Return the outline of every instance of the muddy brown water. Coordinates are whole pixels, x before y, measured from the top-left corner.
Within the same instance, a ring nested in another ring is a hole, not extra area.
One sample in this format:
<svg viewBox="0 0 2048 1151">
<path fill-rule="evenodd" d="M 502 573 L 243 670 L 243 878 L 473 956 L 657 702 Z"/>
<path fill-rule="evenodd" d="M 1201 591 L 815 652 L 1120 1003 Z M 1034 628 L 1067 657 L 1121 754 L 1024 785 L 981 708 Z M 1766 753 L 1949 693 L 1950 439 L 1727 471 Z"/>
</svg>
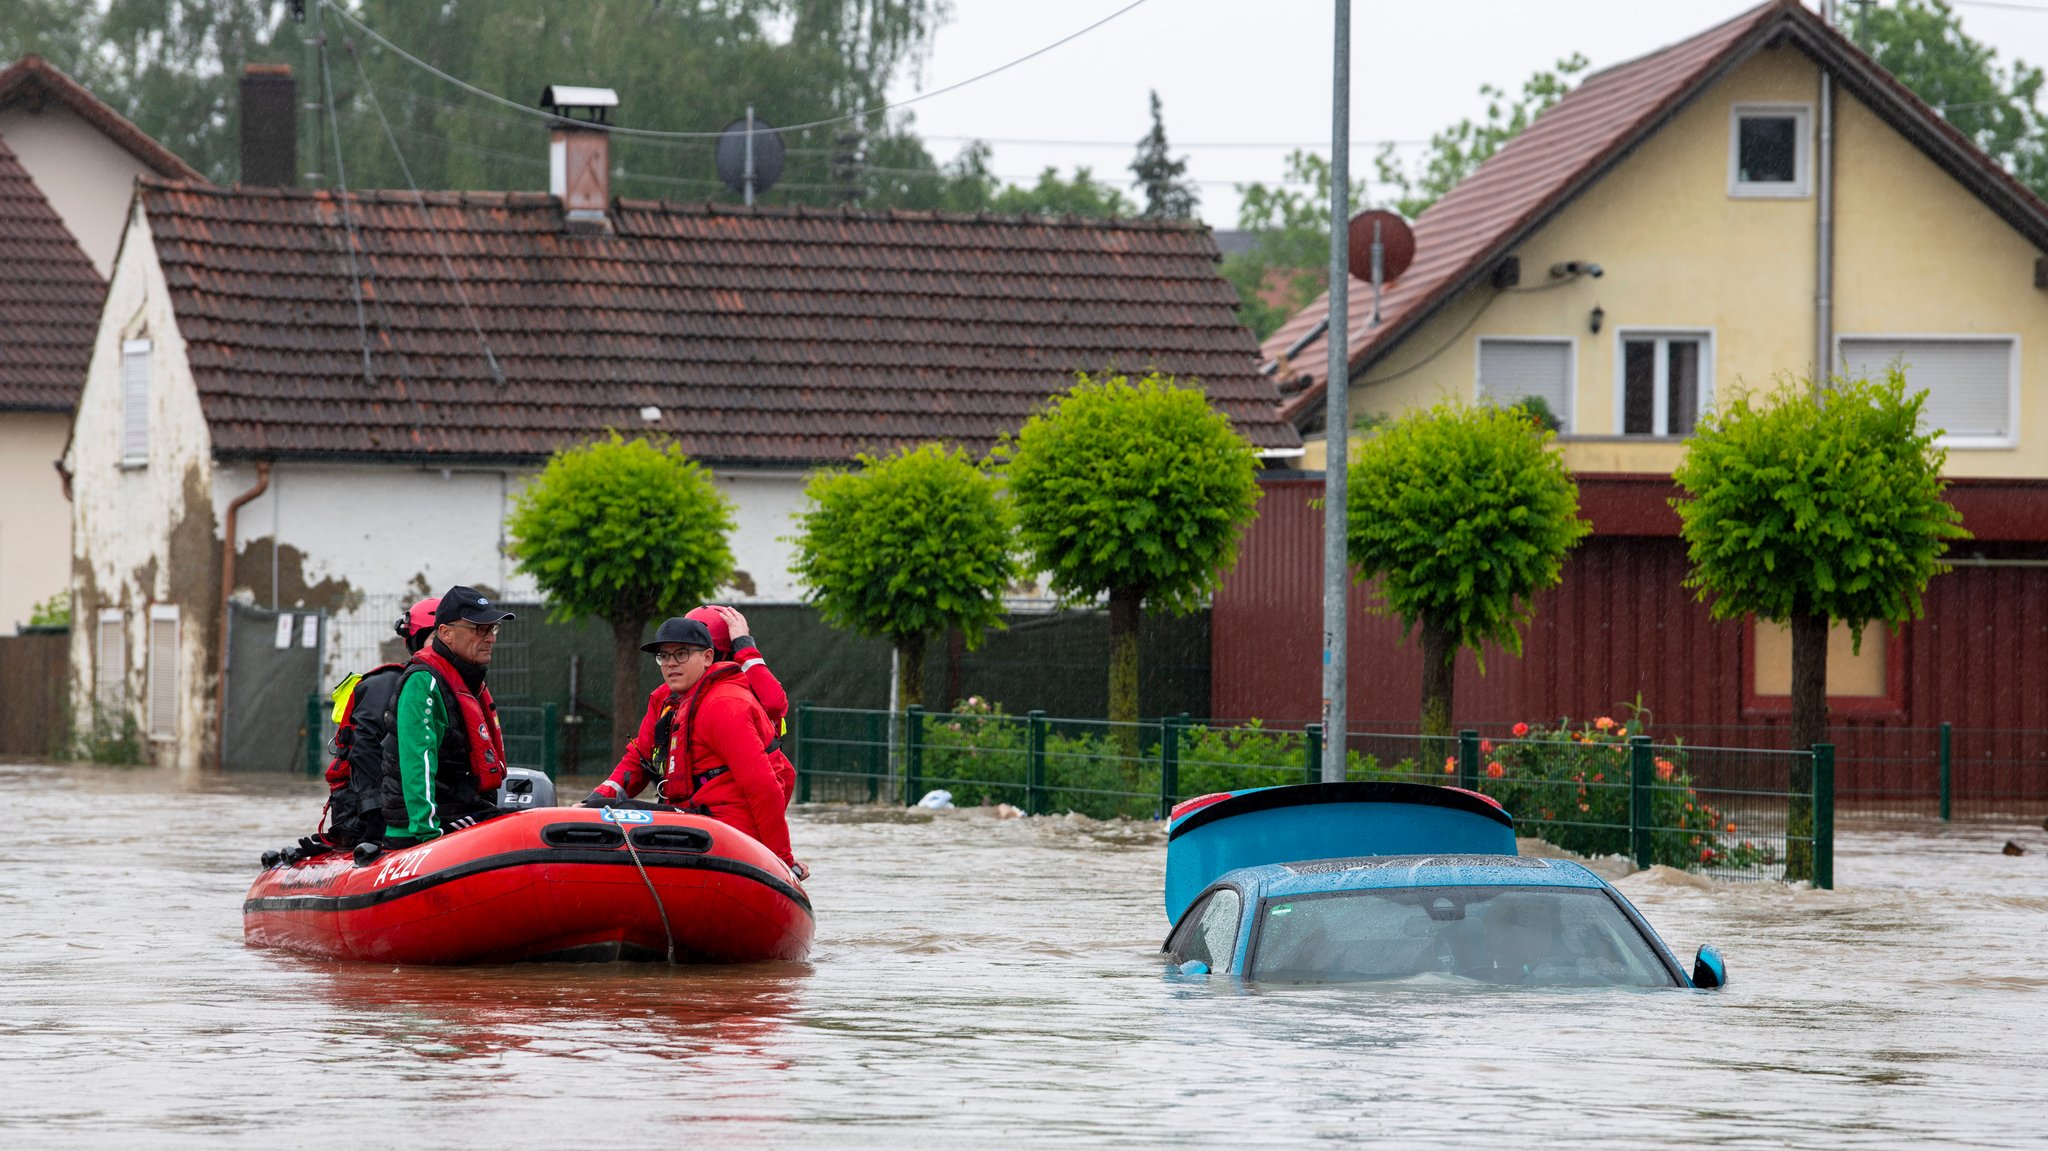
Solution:
<svg viewBox="0 0 2048 1151">
<path fill-rule="evenodd" d="M 566 1146 L 861 1147 L 1300 1146 L 1329 1140 L 1410 1145 L 2048 1146 L 2048 834 L 2032 823 L 1849 822 L 1841 831 L 1836 892 L 1713 883 L 1658 869 L 1617 881 L 1677 951 L 1718 942 L 1734 976 L 1725 993 L 1334 988 L 1269 990 L 1166 980 L 1159 957 L 1163 840 L 1156 825 L 819 808 L 796 812 L 792 836 L 815 870 L 818 940 L 810 964 L 721 970 L 622 965 L 436 970 L 336 964 L 243 947 L 239 904 L 261 850 L 303 834 L 318 807 L 316 786 L 298 780 L 180 780 L 163 772 L 0 765 L 0 1146 Z M 2034 848 L 2019 858 L 1999 854 L 2007 837 Z"/>
</svg>

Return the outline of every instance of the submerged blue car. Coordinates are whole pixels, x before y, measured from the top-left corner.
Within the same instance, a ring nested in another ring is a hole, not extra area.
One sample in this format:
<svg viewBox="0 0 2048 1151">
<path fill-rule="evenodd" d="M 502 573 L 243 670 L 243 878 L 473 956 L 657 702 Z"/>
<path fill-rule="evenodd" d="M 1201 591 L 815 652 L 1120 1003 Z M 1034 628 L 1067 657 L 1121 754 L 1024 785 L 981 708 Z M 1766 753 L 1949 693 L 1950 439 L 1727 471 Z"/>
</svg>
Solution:
<svg viewBox="0 0 2048 1151">
<path fill-rule="evenodd" d="M 1181 974 L 1223 973 L 1266 982 L 1450 981 L 1524 986 L 1719 987 L 1726 984 L 1726 967 L 1713 947 L 1702 947 L 1689 975 L 1634 907 L 1608 883 L 1578 863 L 1518 856 L 1511 816 L 1486 796 L 1456 788 L 1396 783 L 1340 783 L 1254 789 L 1201 797 L 1177 806 L 1169 830 L 1166 906 L 1173 927 L 1163 950 Z"/>
</svg>

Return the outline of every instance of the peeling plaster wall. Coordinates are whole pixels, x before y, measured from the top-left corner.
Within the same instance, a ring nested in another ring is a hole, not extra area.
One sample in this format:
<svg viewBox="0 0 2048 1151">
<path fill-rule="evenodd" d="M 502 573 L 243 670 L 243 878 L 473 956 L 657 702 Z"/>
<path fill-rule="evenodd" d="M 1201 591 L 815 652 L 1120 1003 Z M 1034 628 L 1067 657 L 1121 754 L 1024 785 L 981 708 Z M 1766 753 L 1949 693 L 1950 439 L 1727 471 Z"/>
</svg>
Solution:
<svg viewBox="0 0 2048 1151">
<path fill-rule="evenodd" d="M 736 587 L 729 593 L 737 601 L 797 603 L 802 597 L 802 587 L 790 570 L 795 548 L 783 540 L 797 531 L 797 514 L 804 508 L 803 474 L 791 472 L 719 472 L 715 475 L 721 492 L 733 502 L 735 528 L 730 538 L 736 571 Z"/>
<path fill-rule="evenodd" d="M 180 610 L 175 735 L 167 740 L 143 740 L 149 762 L 191 770 L 213 762 L 213 688 L 218 618 L 218 536 L 211 493 L 214 479 L 207 432 L 146 219 L 134 211 L 113 275 L 74 425 L 68 464 L 74 474 L 72 514 L 72 693 L 75 715 L 91 716 L 99 609 L 116 607 L 124 612 L 123 699 L 139 730 L 147 731 L 146 700 L 149 609 L 153 604 L 176 604 Z M 144 337 L 151 339 L 148 453 L 142 467 L 122 464 L 122 341 Z"/>
</svg>

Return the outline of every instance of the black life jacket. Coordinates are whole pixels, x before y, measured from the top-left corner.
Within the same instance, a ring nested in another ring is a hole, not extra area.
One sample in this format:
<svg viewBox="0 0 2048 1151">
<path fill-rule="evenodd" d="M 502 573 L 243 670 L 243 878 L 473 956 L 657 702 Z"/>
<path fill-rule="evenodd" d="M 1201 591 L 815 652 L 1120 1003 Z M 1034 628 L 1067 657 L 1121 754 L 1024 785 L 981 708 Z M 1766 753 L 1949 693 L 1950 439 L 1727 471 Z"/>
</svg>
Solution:
<svg viewBox="0 0 2048 1151">
<path fill-rule="evenodd" d="M 337 729 L 329 745 L 331 758 L 324 775 L 330 791 L 324 814 L 327 829 L 318 835 L 331 845 L 343 848 L 382 837 L 385 828 L 382 804 L 382 741 L 386 712 L 397 691 L 404 665 L 393 663 L 345 679 L 332 693 Z"/>
</svg>

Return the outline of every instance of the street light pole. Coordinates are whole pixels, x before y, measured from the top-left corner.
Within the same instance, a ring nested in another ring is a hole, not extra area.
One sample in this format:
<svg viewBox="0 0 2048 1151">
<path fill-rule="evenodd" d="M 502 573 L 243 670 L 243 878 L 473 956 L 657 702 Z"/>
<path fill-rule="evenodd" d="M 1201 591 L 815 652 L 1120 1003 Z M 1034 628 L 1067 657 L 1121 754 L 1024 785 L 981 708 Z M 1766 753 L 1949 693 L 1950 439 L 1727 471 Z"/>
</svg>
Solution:
<svg viewBox="0 0 2048 1151">
<path fill-rule="evenodd" d="M 1329 318 L 1327 328 L 1325 518 L 1323 686 L 1322 724 L 1324 732 L 1322 778 L 1325 783 L 1345 780 L 1347 739 L 1347 645 L 1349 570 L 1346 540 L 1348 445 L 1348 282 L 1349 278 L 1348 207 L 1350 0 L 1334 0 L 1330 230 Z"/>
</svg>

